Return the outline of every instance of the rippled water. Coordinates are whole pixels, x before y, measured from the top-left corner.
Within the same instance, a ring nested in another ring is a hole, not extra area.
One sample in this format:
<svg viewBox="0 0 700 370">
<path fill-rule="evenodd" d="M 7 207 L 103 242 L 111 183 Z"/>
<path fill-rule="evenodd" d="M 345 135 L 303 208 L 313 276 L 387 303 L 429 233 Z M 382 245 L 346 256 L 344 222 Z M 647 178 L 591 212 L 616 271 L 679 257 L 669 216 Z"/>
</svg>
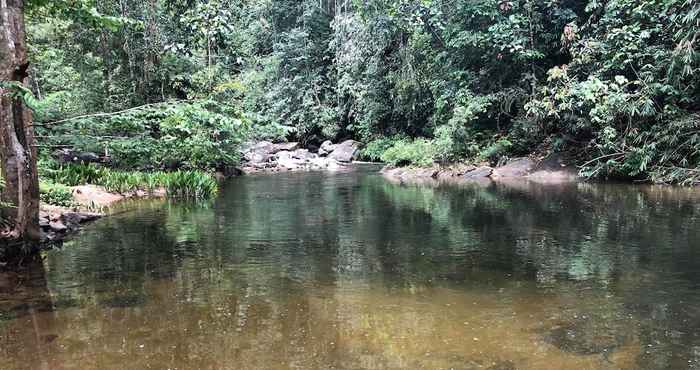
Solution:
<svg viewBox="0 0 700 370">
<path fill-rule="evenodd" d="M 700 192 L 686 189 L 584 184 L 549 186 L 524 183 L 427 186 L 389 183 L 369 168 L 338 174 L 318 173 L 249 177 L 232 180 L 214 203 L 207 205 L 146 201 L 130 205 L 126 211 L 95 223 L 61 250 L 49 252 L 43 262 L 29 263 L 25 271 L 0 275 L 0 369 L 642 369 L 697 369 L 700 361 Z"/>
</svg>

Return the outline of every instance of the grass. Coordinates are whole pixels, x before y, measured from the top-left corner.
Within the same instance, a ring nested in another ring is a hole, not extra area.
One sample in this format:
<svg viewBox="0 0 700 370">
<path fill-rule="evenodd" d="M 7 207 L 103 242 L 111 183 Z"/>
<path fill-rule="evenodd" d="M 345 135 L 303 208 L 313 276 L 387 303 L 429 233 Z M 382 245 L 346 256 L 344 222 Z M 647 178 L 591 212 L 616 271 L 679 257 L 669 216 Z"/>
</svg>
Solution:
<svg viewBox="0 0 700 370">
<path fill-rule="evenodd" d="M 211 174 L 201 171 L 148 172 L 130 171 L 120 171 L 98 166 L 93 164 L 86 165 L 80 164 L 72 164 L 61 166 L 47 166 L 42 169 L 42 175 L 53 183 L 74 186 L 87 184 L 103 186 L 107 191 L 123 194 L 138 191 L 144 191 L 151 194 L 158 189 L 164 188 L 168 196 L 175 198 L 213 198 L 218 192 L 218 184 L 216 180 Z"/>
</svg>

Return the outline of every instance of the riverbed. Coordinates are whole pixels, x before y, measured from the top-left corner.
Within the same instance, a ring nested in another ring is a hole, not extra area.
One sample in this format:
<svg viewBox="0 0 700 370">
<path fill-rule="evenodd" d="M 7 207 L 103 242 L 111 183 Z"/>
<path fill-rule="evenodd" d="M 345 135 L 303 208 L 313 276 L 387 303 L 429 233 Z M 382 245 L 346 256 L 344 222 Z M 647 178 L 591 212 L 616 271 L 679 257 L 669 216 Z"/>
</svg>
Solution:
<svg viewBox="0 0 700 370">
<path fill-rule="evenodd" d="M 373 165 L 336 173 L 316 172 L 247 176 L 228 181 L 214 202 L 201 203 L 143 200 L 89 226 L 61 249 L 47 252 L 43 261 L 28 262 L 24 271 L 0 274 L 0 369 L 478 369 L 700 369 L 700 191 L 681 188 L 589 183 L 539 184 L 525 181 L 434 184 L 407 184 L 384 179 Z"/>
</svg>

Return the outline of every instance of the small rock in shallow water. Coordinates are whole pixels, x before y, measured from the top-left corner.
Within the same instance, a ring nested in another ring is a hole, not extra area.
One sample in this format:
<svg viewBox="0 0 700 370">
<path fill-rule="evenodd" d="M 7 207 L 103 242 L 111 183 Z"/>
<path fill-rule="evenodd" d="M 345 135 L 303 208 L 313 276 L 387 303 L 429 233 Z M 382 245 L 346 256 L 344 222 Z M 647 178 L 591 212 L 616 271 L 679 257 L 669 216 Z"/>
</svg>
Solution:
<svg viewBox="0 0 700 370">
<path fill-rule="evenodd" d="M 65 225 L 60 221 L 53 221 L 49 223 L 50 228 L 54 231 L 57 232 L 64 232 L 68 230 L 68 227 Z"/>
<path fill-rule="evenodd" d="M 481 179 L 489 177 L 494 172 L 493 168 L 487 166 L 483 166 L 474 169 L 471 171 L 465 173 L 464 176 L 465 179 Z"/>
</svg>

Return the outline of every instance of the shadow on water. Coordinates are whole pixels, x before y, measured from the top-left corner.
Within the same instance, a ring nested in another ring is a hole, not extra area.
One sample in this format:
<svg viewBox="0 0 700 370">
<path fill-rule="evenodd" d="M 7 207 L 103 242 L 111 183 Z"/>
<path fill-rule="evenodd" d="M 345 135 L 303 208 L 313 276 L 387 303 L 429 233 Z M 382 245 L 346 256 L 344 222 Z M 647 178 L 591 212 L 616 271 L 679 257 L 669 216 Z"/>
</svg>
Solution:
<svg viewBox="0 0 700 370">
<path fill-rule="evenodd" d="M 22 274 L 0 278 L 0 349 L 8 369 L 44 368 L 61 369 L 181 368 L 252 369 L 675 369 L 699 367 L 700 287 L 700 205 L 697 192 L 684 189 L 590 184 L 540 185 L 524 182 L 425 186 L 387 182 L 372 169 L 338 174 L 313 173 L 246 177 L 229 182 L 214 204 L 200 205 L 157 200 L 138 202 L 132 210 L 99 221 L 59 251 L 48 252 L 47 259 Z"/>
<path fill-rule="evenodd" d="M 48 290 L 44 266 L 40 257 L 36 257 L 24 261 L 22 268 L 11 272 L 6 271 L 0 272 L 0 334 L 0 353 L 3 359 L 24 358 L 23 363 L 15 363 L 26 368 L 47 369 L 52 369 L 47 358 L 46 345 L 57 340 L 59 336 L 54 330 L 54 319 L 53 312 L 63 306 L 70 305 L 71 302 L 63 301 L 55 302 Z M 3 360 L 3 365 L 9 365 L 7 360 Z"/>
</svg>

